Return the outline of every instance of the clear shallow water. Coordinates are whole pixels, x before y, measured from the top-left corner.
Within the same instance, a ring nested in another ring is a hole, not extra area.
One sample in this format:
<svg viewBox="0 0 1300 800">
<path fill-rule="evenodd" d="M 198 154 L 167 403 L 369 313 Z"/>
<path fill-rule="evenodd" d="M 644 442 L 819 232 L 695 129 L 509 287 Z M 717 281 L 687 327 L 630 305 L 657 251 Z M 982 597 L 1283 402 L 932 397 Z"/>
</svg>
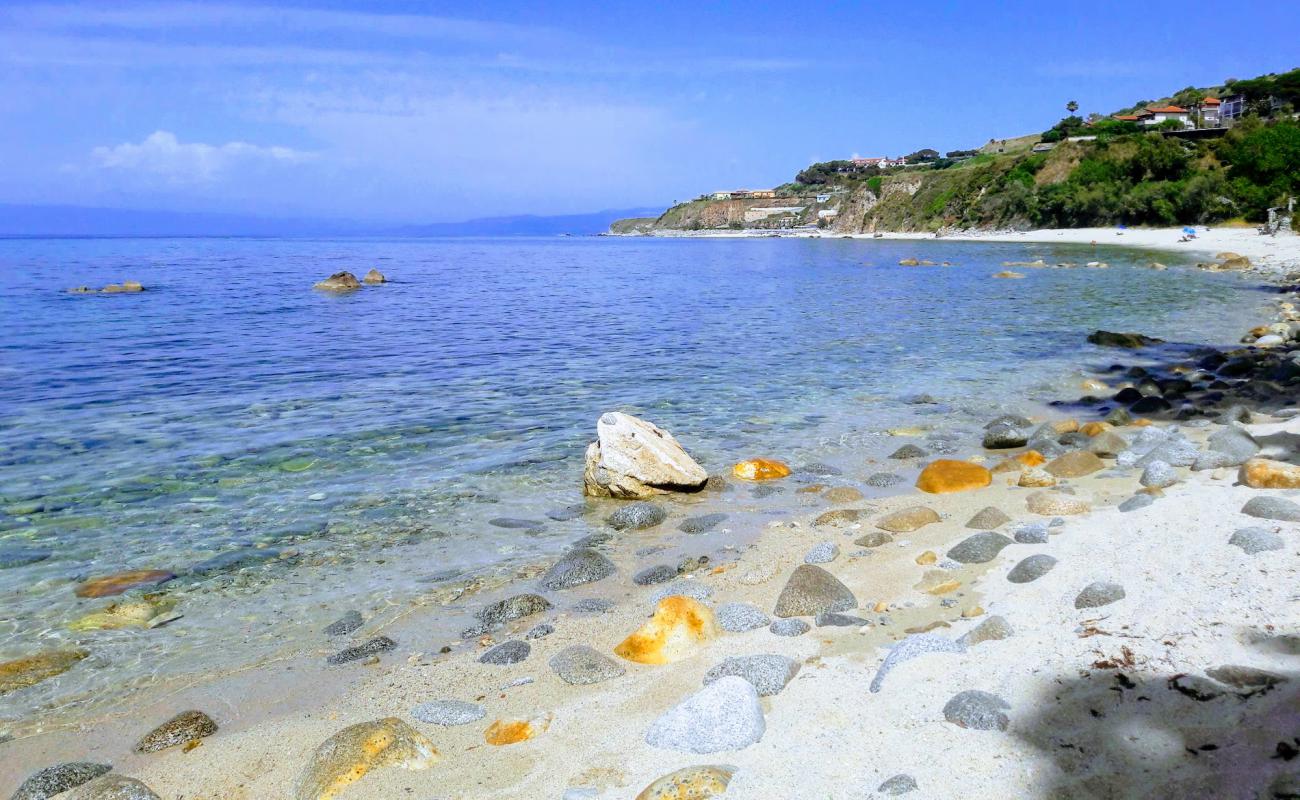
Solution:
<svg viewBox="0 0 1300 800">
<path fill-rule="evenodd" d="M 752 454 L 837 465 L 849 483 L 866 470 L 864 456 L 895 445 L 878 432 L 938 411 L 982 413 L 1069 394 L 1076 365 L 1109 358 L 1083 341 L 1092 328 L 1139 331 L 1175 340 L 1231 342 L 1240 333 L 1243 311 L 1264 299 L 1236 276 L 1132 268 L 1152 256 L 1117 249 L 938 242 L 605 239 L 376 241 L 378 240 L 0 240 L 0 547 L 49 552 L 44 561 L 0 569 L 0 660 L 71 642 L 92 650 L 88 667 L 0 700 L 0 720 L 162 676 L 244 662 L 318 639 L 319 624 L 353 607 L 372 610 L 473 574 L 512 572 L 599 528 L 599 514 L 557 523 L 543 513 L 579 502 L 581 459 L 599 413 L 614 408 L 642 415 L 669 429 L 713 472 Z M 185 616 L 166 627 L 145 631 L 72 631 L 67 623 L 109 602 L 75 598 L 75 581 L 128 568 L 168 569 L 183 576 L 165 587 Z M 394 282 L 341 297 L 315 292 L 310 284 L 342 268 L 361 274 L 373 265 Z M 1106 261 L 1112 269 L 1032 270 L 1019 281 L 989 279 L 1003 261 Z M 61 290 L 131 279 L 150 289 L 139 295 L 75 296 Z M 490 524 L 503 516 L 545 521 L 541 530 L 525 531 Z M 909 255 L 958 264 L 948 269 L 896 267 Z M 937 409 L 900 402 L 922 391 L 944 401 Z"/>
</svg>

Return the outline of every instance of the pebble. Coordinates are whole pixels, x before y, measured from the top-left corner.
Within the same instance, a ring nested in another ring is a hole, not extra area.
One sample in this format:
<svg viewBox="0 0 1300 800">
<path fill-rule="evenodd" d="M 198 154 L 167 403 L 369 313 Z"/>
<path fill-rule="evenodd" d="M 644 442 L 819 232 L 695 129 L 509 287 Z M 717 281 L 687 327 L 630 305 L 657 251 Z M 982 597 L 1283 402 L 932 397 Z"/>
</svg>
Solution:
<svg viewBox="0 0 1300 800">
<path fill-rule="evenodd" d="M 1287 521 L 1300 521 L 1300 506 L 1294 502 L 1281 497 L 1260 495 L 1252 498 L 1241 508 L 1241 513 L 1257 518 Z"/>
<path fill-rule="evenodd" d="M 793 618 L 786 618 L 773 621 L 769 626 L 769 631 L 775 635 L 785 637 L 795 637 L 800 636 L 808 632 L 812 628 L 809 624 L 801 619 Z"/>
<path fill-rule="evenodd" d="M 531 645 L 522 640 L 510 640 L 497 645 L 487 650 L 478 660 L 481 664 L 508 665 L 518 663 L 526 659 L 531 652 Z"/>
<path fill-rule="evenodd" d="M 778 694 L 798 673 L 800 666 L 799 662 L 785 656 L 773 654 L 763 654 L 727 658 L 707 672 L 702 680 L 706 686 L 728 676 L 740 677 L 752 684 L 760 698 Z"/>
<path fill-rule="evenodd" d="M 1036 554 L 1022 560 L 1007 574 L 1007 581 L 1019 584 L 1028 583 L 1034 581 L 1051 571 L 1057 563 L 1057 559 L 1047 554 Z"/>
<path fill-rule="evenodd" d="M 1094 582 L 1083 589 L 1076 598 L 1074 605 L 1076 609 L 1094 608 L 1108 605 L 1123 599 L 1126 595 L 1123 587 L 1118 584 L 1107 582 Z"/>
<path fill-rule="evenodd" d="M 620 677 L 626 673 L 625 668 L 607 656 L 586 645 L 573 645 L 562 650 L 551 658 L 548 663 L 552 670 L 565 682 L 572 685 L 589 685 Z"/>
<path fill-rule="evenodd" d="M 1049 536 L 1049 526 L 1040 522 L 1034 523 L 1024 523 L 1016 527 L 1013 535 L 1015 542 L 1025 544 L 1040 544 L 1048 542 Z"/>
<path fill-rule="evenodd" d="M 668 582 L 674 580 L 678 575 L 677 569 L 670 565 L 660 564 L 646 568 L 635 574 L 632 581 L 638 585 L 644 586 Z"/>
<path fill-rule="evenodd" d="M 813 616 L 820 613 L 850 610 L 857 607 L 857 602 L 852 592 L 833 575 L 821 567 L 805 564 L 797 567 L 791 575 L 777 600 L 774 613 L 778 617 Z"/>
<path fill-rule="evenodd" d="M 814 622 L 817 627 L 860 627 L 871 623 L 867 620 L 857 616 L 833 612 L 823 612 L 815 615 Z"/>
<path fill-rule="evenodd" d="M 834 541 L 824 541 L 812 547 L 805 555 L 804 560 L 805 564 L 819 564 L 832 562 L 840 555 L 840 548 Z"/>
<path fill-rule="evenodd" d="M 881 783 L 877 789 L 877 792 L 889 796 L 897 796 L 909 793 L 918 789 L 918 783 L 912 776 L 905 774 L 899 774 L 893 776 Z"/>
<path fill-rule="evenodd" d="M 947 557 L 964 564 L 985 563 L 994 559 L 1006 547 L 1012 544 L 1012 540 L 1005 536 L 992 531 L 985 531 L 971 535 L 955 546 L 947 552 Z"/>
<path fill-rule="evenodd" d="M 706 686 L 663 714 L 652 723 L 645 736 L 646 743 L 656 748 L 703 754 L 739 750 L 761 740 L 766 728 L 757 691 L 749 681 L 735 676 L 725 676 Z"/>
<path fill-rule="evenodd" d="M 1229 544 L 1238 547 L 1246 553 L 1251 554 L 1282 549 L 1284 545 L 1284 539 L 1275 533 L 1264 528 L 1257 527 L 1242 528 L 1233 533 L 1229 540 Z"/>
<path fill-rule="evenodd" d="M 656 504 L 642 501 L 630 503 L 620 508 L 608 517 L 606 521 L 609 526 L 617 530 L 641 530 L 656 526 L 660 524 L 667 519 L 667 512 Z"/>
<path fill-rule="evenodd" d="M 854 540 L 854 544 L 862 547 L 871 548 L 877 548 L 893 542 L 895 538 L 891 535 L 881 531 L 871 531 Z"/>
<path fill-rule="evenodd" d="M 897 485 L 906 481 L 904 477 L 895 473 L 883 472 L 879 472 L 869 475 L 864 482 L 868 485 L 877 488 L 886 488 Z"/>
<path fill-rule="evenodd" d="M 543 623 L 535 626 L 525 633 L 525 639 L 530 640 L 534 640 L 543 638 L 549 635 L 555 631 L 555 627 L 548 623 Z"/>
<path fill-rule="evenodd" d="M 968 690 L 955 695 L 943 708 L 944 717 L 949 722 L 967 729 L 987 731 L 991 730 L 1006 731 L 1009 721 L 1004 711 L 1010 709 L 1009 704 L 999 697 L 990 693 L 977 690 Z"/>
<path fill-rule="evenodd" d="M 327 663 L 333 665 L 339 665 L 367 658 L 394 649 L 398 644 L 387 636 L 380 636 L 371 639 L 363 644 L 346 648 L 327 658 Z"/>
<path fill-rule="evenodd" d="M 873 693 L 879 692 L 887 675 L 900 664 L 925 654 L 934 653 L 964 653 L 965 645 L 934 634 L 922 633 L 908 636 L 893 646 L 880 666 L 869 686 L 869 691 Z"/>
<path fill-rule="evenodd" d="M 987 618 L 958 639 L 959 643 L 965 647 L 971 647 L 986 641 L 1002 640 L 1008 638 L 1014 634 L 1014 630 L 1003 617 L 995 615 Z"/>
<path fill-rule="evenodd" d="M 727 519 L 728 515 L 724 513 L 712 513 L 684 519 L 677 528 L 684 533 L 693 534 L 702 534 L 710 531 Z"/>
<path fill-rule="evenodd" d="M 207 714 L 196 710 L 188 710 L 176 715 L 144 736 L 135 746 L 135 751 L 139 753 L 153 753 L 173 746 L 185 744 L 211 735 L 217 732 L 218 726 Z"/>
<path fill-rule="evenodd" d="M 474 703 L 455 700 L 436 700 L 416 705 L 411 711 L 411 716 L 421 722 L 444 726 L 456 726 L 468 724 L 482 719 L 487 714 L 483 707 Z"/>
<path fill-rule="evenodd" d="M 733 633 L 739 633 L 767 626 L 770 621 L 769 616 L 756 606 L 746 603 L 735 602 L 720 605 L 716 611 L 716 617 L 720 627 L 725 631 Z"/>
<path fill-rule="evenodd" d="M 352 610 L 347 612 L 336 621 L 326 626 L 322 632 L 327 636 L 343 636 L 354 632 L 363 626 L 363 618 L 359 611 Z"/>
<path fill-rule="evenodd" d="M 615 604 L 612 600 L 605 598 L 588 598 L 575 603 L 572 607 L 572 612 L 584 614 L 602 614 L 613 608 Z"/>
<path fill-rule="evenodd" d="M 966 527 L 979 530 L 993 530 L 1011 521 L 1010 517 L 998 508 L 992 506 L 988 506 L 979 511 L 966 523 Z"/>
<path fill-rule="evenodd" d="M 111 771 L 112 765 L 87 762 L 66 762 L 42 769 L 30 775 L 18 788 L 10 800 L 44 800 L 83 784 Z"/>
<path fill-rule="evenodd" d="M 616 568 L 608 558 L 593 549 L 580 547 L 569 551 L 543 575 L 539 582 L 542 587 L 551 590 L 560 590 L 598 581 L 615 574 Z"/>
<path fill-rule="evenodd" d="M 1142 493 L 1136 494 L 1119 504 L 1118 509 L 1121 512 L 1126 513 L 1150 506 L 1154 503 L 1155 498 L 1149 494 Z"/>
<path fill-rule="evenodd" d="M 1159 460 L 1154 460 L 1146 465 L 1139 479 L 1140 484 L 1145 487 L 1161 489 L 1170 487 L 1177 483 L 1178 477 L 1177 473 L 1171 465 Z"/>
</svg>

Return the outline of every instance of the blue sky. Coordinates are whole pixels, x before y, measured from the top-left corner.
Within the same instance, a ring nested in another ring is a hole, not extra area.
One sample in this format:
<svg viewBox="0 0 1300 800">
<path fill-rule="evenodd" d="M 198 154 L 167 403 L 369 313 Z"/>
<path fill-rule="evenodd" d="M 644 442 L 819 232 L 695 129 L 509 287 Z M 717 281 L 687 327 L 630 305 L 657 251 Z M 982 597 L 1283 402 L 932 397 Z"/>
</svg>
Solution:
<svg viewBox="0 0 1300 800">
<path fill-rule="evenodd" d="M 823 4 L 660 2 L 498 3 L 330 2 L 277 4 L 164 2 L 5 3 L 0 8 L 0 202 L 67 204 L 417 223 L 516 213 L 556 214 L 669 203 L 717 188 L 776 185 L 815 160 L 975 147 L 992 138 L 1043 130 L 1064 114 L 1064 102 L 1076 98 L 1083 110 L 1104 112 L 1181 88 L 1300 67 L 1300 2 L 843 2 Z"/>
</svg>

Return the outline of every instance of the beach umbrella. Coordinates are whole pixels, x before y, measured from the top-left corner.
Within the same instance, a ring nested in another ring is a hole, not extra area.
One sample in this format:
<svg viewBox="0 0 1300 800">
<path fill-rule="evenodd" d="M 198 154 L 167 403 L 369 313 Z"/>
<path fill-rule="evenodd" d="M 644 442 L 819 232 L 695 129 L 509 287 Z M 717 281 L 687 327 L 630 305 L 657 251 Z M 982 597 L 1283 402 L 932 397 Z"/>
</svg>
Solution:
<svg viewBox="0 0 1300 800">
<path fill-rule="evenodd" d="M 1183 232 L 1190 235 L 1195 234 L 1196 231 L 1194 227 L 1188 226 L 1183 228 Z"/>
</svg>

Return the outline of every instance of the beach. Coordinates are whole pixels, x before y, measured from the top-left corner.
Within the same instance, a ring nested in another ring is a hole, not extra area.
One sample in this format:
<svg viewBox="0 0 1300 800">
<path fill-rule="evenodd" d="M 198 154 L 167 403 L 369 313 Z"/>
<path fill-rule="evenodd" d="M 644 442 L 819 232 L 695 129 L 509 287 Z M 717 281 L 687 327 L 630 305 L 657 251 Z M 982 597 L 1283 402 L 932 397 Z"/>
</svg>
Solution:
<svg viewBox="0 0 1300 800">
<path fill-rule="evenodd" d="M 1300 786 L 1296 711 L 1300 697 L 1300 509 L 1293 475 L 1258 489 L 1238 479 L 1248 458 L 1300 464 L 1300 414 L 1285 400 L 1294 386 L 1276 372 L 1294 340 L 1203 365 L 1206 353 L 1113 348 L 1114 369 L 1083 363 L 1073 393 L 1023 419 L 990 399 L 988 415 L 889 429 L 889 449 L 914 446 L 913 455 L 863 455 L 852 470 L 791 463 L 794 475 L 752 481 L 718 468 L 703 492 L 654 496 L 657 517 L 582 543 L 608 559 L 614 574 L 564 589 L 544 586 L 555 559 L 523 559 L 498 576 L 392 604 L 340 636 L 321 635 L 313 653 L 140 695 L 131 706 L 71 725 L 31 726 L 0 746 L 0 794 L 39 769 L 65 762 L 92 761 L 139 780 L 162 798 L 217 800 L 322 797 L 303 776 L 362 774 L 355 783 L 338 783 L 337 798 L 630 798 L 677 769 L 714 766 L 687 776 L 712 793 L 647 797 L 803 798 L 916 797 L 1293 797 Z M 1293 313 L 1289 272 L 1300 269 L 1300 237 L 1259 237 L 1252 229 L 1199 229 L 1190 243 L 1175 229 L 1104 229 L 944 235 L 943 240 L 1141 248 L 1214 264 L 1222 252 L 1245 256 L 1273 314 L 1254 323 L 1267 326 Z M 512 607 L 530 611 L 443 645 L 424 636 L 448 606 L 470 611 L 519 595 L 541 596 Z M 1167 408 L 1094 427 L 1126 387 L 1144 396 L 1192 394 L 1207 412 L 1179 419 Z M 214 719 L 217 731 L 156 752 L 135 752 L 136 742 L 170 717 L 193 707 Z M 936 459 L 991 469 L 990 483 L 934 494 L 912 487 Z M 656 611 L 671 640 L 672 663 L 642 663 L 615 653 Z M 317 752 L 340 729 L 392 717 L 401 721 L 365 731 L 383 745 Z M 713 525 L 737 530 L 715 541 L 680 529 L 704 511 L 730 515 Z M 795 574 L 809 581 L 804 613 L 776 616 Z M 578 683 L 563 679 L 556 656 L 588 647 Z M 628 501 L 590 500 L 585 513 L 606 518 Z M 729 460 L 790 459 L 781 452 L 734 452 Z M 336 666 L 326 658 L 388 638 Z M 1201 385 L 1192 390 L 1143 385 L 1185 379 Z M 1265 511 L 1242 512 L 1260 497 L 1276 498 Z M 933 237 L 886 233 L 897 241 Z M 671 429 L 689 454 L 691 439 Z"/>
</svg>

